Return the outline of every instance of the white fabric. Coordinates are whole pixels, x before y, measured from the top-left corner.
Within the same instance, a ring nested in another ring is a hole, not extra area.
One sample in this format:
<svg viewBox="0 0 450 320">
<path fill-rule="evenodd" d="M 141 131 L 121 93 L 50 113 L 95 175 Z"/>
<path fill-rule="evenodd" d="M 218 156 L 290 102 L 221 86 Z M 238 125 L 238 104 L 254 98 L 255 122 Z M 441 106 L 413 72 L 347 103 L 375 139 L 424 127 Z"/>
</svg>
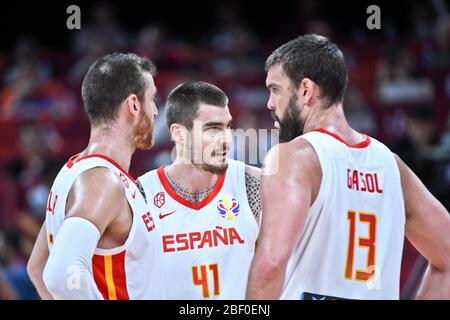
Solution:
<svg viewBox="0 0 450 320">
<path fill-rule="evenodd" d="M 120 275 L 121 279 L 125 277 L 126 287 L 115 288 L 115 296 L 107 285 L 118 285 L 118 279 L 114 278 L 105 284 L 97 286 L 105 299 L 164 299 L 164 289 L 162 285 L 162 259 L 160 251 L 160 241 L 159 230 L 157 226 L 157 220 L 150 212 L 144 199 L 134 181 L 116 164 L 104 157 L 91 155 L 85 158 L 81 158 L 74 162 L 69 161 L 60 171 L 53 184 L 48 202 L 46 217 L 46 225 L 49 241 L 49 251 L 54 250 L 50 239 L 54 237 L 54 242 L 58 241 L 58 233 L 65 219 L 65 205 L 71 187 L 77 177 L 87 170 L 97 167 L 106 167 L 116 174 L 122 182 L 127 200 L 132 212 L 133 221 L 128 237 L 122 246 L 111 249 L 94 248 L 92 267 L 90 271 L 95 281 L 105 281 L 108 272 L 105 261 L 110 262 L 113 276 Z M 94 278 L 95 274 L 102 274 L 104 277 Z M 119 289 L 122 294 L 126 291 L 127 295 L 119 295 Z"/>
<path fill-rule="evenodd" d="M 64 221 L 61 228 L 58 233 L 55 243 L 51 251 L 44 270 L 43 279 L 46 286 L 55 299 L 104 299 L 98 290 L 91 274 L 92 264 L 92 257 L 100 237 L 100 233 L 94 224 L 84 218 L 76 217 L 71 217 Z"/>
<path fill-rule="evenodd" d="M 259 229 L 248 203 L 245 184 L 245 163 L 229 160 L 229 164 L 222 187 L 211 201 L 200 208 L 193 208 L 177 201 L 168 193 L 159 176 L 157 170 L 150 171 L 139 178 L 146 195 L 147 201 L 155 215 L 160 217 L 159 222 L 161 229 L 164 264 L 164 281 L 167 299 L 186 299 L 190 300 L 205 299 L 244 299 L 249 270 Z M 195 285 L 194 274 L 200 281 L 203 272 L 206 279 L 204 288 L 198 280 Z M 230 208 L 236 207 L 238 203 L 239 208 L 237 216 Z M 222 215 L 218 207 L 221 203 L 225 209 Z M 217 237 L 228 238 L 223 241 Z M 164 202 L 159 201 L 163 196 Z"/>
<path fill-rule="evenodd" d="M 399 170 L 394 157 L 388 148 L 377 140 L 370 138 L 370 144 L 362 148 L 350 147 L 336 138 L 321 132 L 311 132 L 300 136 L 312 145 L 318 157 L 322 171 L 322 179 L 318 196 L 309 211 L 303 235 L 296 245 L 288 263 L 284 285 L 281 296 L 282 299 L 301 299 L 304 292 L 314 294 L 353 299 L 399 299 L 400 272 L 404 235 L 405 213 Z M 367 270 L 369 248 L 360 244 L 361 239 L 369 237 L 369 230 L 371 223 L 360 221 L 361 217 L 367 217 L 369 212 L 376 217 L 374 242 L 375 246 L 375 277 L 368 281 L 363 281 L 357 277 L 357 270 Z M 372 192 L 362 191 L 369 180 L 362 182 L 361 176 L 371 175 L 371 185 L 375 184 L 375 174 L 380 192 Z M 351 220 L 348 211 L 355 211 L 353 251 L 349 249 Z M 352 183 L 352 174 L 356 169 L 360 191 Z M 352 266 L 347 260 L 349 251 L 354 258 Z M 350 277 L 346 279 L 346 269 L 351 271 Z"/>
</svg>

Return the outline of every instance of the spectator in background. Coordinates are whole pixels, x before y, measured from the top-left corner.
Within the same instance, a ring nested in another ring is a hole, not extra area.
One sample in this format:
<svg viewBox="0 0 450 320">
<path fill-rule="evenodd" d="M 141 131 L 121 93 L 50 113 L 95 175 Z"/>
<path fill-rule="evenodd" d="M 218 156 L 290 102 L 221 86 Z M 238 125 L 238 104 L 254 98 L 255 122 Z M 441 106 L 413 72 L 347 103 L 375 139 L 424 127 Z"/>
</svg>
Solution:
<svg viewBox="0 0 450 320">
<path fill-rule="evenodd" d="M 25 196 L 27 204 L 28 211 L 32 216 L 36 218 L 35 220 L 41 223 L 45 220 L 45 216 L 48 197 L 51 187 L 56 176 L 59 170 L 64 164 L 59 158 L 51 158 L 45 159 L 40 175 L 36 183 L 32 187 L 28 189 Z"/>
<path fill-rule="evenodd" d="M 26 260 L 21 251 L 19 234 L 14 230 L 0 231 L 0 273 L 4 277 L 0 280 L 6 287 L 9 283 L 9 290 L 8 294 L 9 298 L 15 298 L 29 300 L 38 298 L 37 294 L 28 276 L 26 269 Z M 16 296 L 12 295 L 10 294 L 15 294 Z"/>
<path fill-rule="evenodd" d="M 414 74 L 415 70 L 415 60 L 413 55 L 403 46 L 394 46 L 388 49 L 386 53 L 377 66 L 376 75 L 376 93 L 377 97 L 381 102 L 386 103 L 416 102 L 426 102 L 431 100 L 434 95 L 434 91 L 432 83 L 428 78 L 418 77 Z"/>
<path fill-rule="evenodd" d="M 350 85 L 347 90 L 343 105 L 347 120 L 351 127 L 360 132 L 363 132 L 371 136 L 375 136 L 377 132 L 377 126 L 373 114 L 368 106 L 366 101 L 360 90 L 354 85 Z"/>
<path fill-rule="evenodd" d="M 31 213 L 36 213 L 40 223 L 42 216 L 45 212 L 45 206 L 43 212 L 39 212 L 39 208 L 47 199 L 48 193 L 44 195 L 44 191 L 43 187 L 48 184 L 47 180 L 52 175 L 56 175 L 54 171 L 60 167 L 53 168 L 58 149 L 56 148 L 58 143 L 54 141 L 62 138 L 54 138 L 57 133 L 32 121 L 23 124 L 18 135 L 18 141 L 20 154 L 8 160 L 3 169 L 3 178 L 8 186 L 0 196 L 1 197 L 0 214 L 1 214 L 0 225 L 5 226 L 15 226 L 18 216 L 18 212 L 28 212 L 31 208 Z"/>
<path fill-rule="evenodd" d="M 255 35 L 247 29 L 240 25 L 234 25 L 218 31 L 212 36 L 211 44 L 217 54 L 210 62 L 210 67 L 217 76 L 224 77 L 253 77 L 261 75 L 261 66 L 263 66 L 263 59 L 258 41 Z"/>
<path fill-rule="evenodd" d="M 4 86 L 0 93 L 0 120 L 5 120 L 13 118 L 18 119 L 34 119 L 38 117 L 49 116 L 56 119 L 66 118 L 72 115 L 74 110 L 74 99 L 72 94 L 65 88 L 64 84 L 53 76 L 53 66 L 44 55 L 39 42 L 32 38 L 28 37 L 23 37 L 18 39 L 14 47 L 10 62 L 1 79 Z"/>
<path fill-rule="evenodd" d="M 425 42 L 419 53 L 420 60 L 424 68 L 429 69 L 433 69 L 438 70 L 450 67 L 450 18 L 448 15 L 444 15 L 437 19 L 435 23 L 431 24 L 433 28 L 433 33 L 431 39 Z"/>
<path fill-rule="evenodd" d="M 90 19 L 88 23 L 84 24 L 81 30 L 77 31 L 72 41 L 72 50 L 78 58 L 78 60 L 69 72 L 68 82 L 73 86 L 80 85 L 83 78 L 89 67 L 96 59 L 105 54 L 117 51 L 124 51 L 127 47 L 127 35 L 119 24 L 117 19 L 115 7 L 112 4 L 104 2 L 97 2 L 89 12 L 91 13 Z"/>
<path fill-rule="evenodd" d="M 416 174 L 434 195 L 437 187 L 435 183 L 441 183 L 442 181 L 439 177 L 436 168 L 436 162 L 431 156 L 433 153 L 433 149 L 437 147 L 439 142 L 439 138 L 436 133 L 433 107 L 429 105 L 419 105 L 414 108 L 407 118 L 404 136 L 397 141 L 392 148 L 392 151 L 400 156 L 404 161 Z"/>
<path fill-rule="evenodd" d="M 145 56 L 150 58 L 158 65 L 162 58 L 164 50 L 166 38 L 166 33 L 164 29 L 159 26 L 153 25 L 147 25 L 140 30 L 137 37 L 136 44 L 134 51 L 137 55 L 141 56 Z"/>
<path fill-rule="evenodd" d="M 127 47 L 127 36 L 117 19 L 116 10 L 113 4 L 105 2 L 96 2 L 89 11 L 90 15 L 89 23 L 83 24 L 83 27 L 80 31 L 76 33 L 73 44 L 74 45 L 73 49 L 77 55 L 84 55 L 92 50 L 92 43 L 99 42 L 99 41 L 108 46 L 108 50 L 113 51 L 119 51 Z"/>
<path fill-rule="evenodd" d="M 39 61 L 31 61 L 23 61 L 16 65 L 14 72 L 10 79 L 11 83 L 4 88 L 0 93 L 0 115 L 3 120 L 12 118 L 23 119 L 35 119 L 47 116 L 58 119 L 71 117 L 75 108 L 73 96 L 67 91 L 62 83 L 48 74 Z"/>
<path fill-rule="evenodd" d="M 0 267 L 0 300 L 16 300 L 19 298 L 14 288 L 8 281 L 3 273 L 1 266 Z"/>
</svg>

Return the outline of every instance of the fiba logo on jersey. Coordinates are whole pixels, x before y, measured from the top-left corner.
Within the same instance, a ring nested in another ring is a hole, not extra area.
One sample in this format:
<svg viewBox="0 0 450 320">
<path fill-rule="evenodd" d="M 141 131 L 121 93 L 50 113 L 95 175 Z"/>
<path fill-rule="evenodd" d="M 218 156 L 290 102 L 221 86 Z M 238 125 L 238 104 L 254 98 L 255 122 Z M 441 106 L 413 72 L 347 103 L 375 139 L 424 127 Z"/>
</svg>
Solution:
<svg viewBox="0 0 450 320">
<path fill-rule="evenodd" d="M 228 220 L 231 220 L 235 218 L 239 214 L 240 210 L 240 206 L 238 202 L 235 198 L 231 198 L 224 196 L 219 201 L 217 205 L 217 209 L 218 209 L 220 215 L 224 218 Z"/>
<path fill-rule="evenodd" d="M 156 207 L 161 208 L 165 203 L 165 196 L 164 192 L 159 192 L 155 195 L 154 199 L 154 203 Z"/>
</svg>

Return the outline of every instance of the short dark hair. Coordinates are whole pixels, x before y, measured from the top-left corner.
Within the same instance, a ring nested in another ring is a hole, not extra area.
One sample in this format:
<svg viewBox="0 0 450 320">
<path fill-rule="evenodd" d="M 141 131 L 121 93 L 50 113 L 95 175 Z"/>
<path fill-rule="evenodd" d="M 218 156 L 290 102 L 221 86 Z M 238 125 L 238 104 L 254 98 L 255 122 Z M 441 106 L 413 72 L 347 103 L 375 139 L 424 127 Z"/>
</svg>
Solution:
<svg viewBox="0 0 450 320">
<path fill-rule="evenodd" d="M 156 67 L 149 59 L 141 57 L 131 53 L 113 53 L 102 57 L 95 61 L 90 67 L 84 78 L 82 85 L 82 97 L 86 111 L 90 121 L 93 126 L 110 121 L 115 119 L 120 105 L 130 94 L 135 94 L 142 102 L 148 84 L 144 77 L 144 73 L 147 72 L 153 76 L 156 72 Z"/>
<path fill-rule="evenodd" d="M 222 90 L 213 84 L 199 81 L 189 81 L 181 84 L 174 88 L 169 94 L 166 103 L 166 120 L 169 128 L 174 123 L 181 124 L 189 130 L 191 130 L 193 126 L 193 121 L 196 116 L 200 102 L 201 103 L 212 105 L 220 107 L 226 107 L 228 103 L 228 98 Z"/>
<path fill-rule="evenodd" d="M 347 71 L 342 51 L 334 44 L 328 38 L 314 34 L 308 34 L 296 38 L 283 45 L 277 49 L 270 55 L 266 61 L 265 68 L 266 72 L 271 66 L 281 64 L 282 68 L 296 88 L 304 78 L 309 78 L 317 84 L 322 90 L 323 97 L 327 99 L 329 106 L 337 102 L 341 102 L 345 92 L 348 80 Z"/>
</svg>

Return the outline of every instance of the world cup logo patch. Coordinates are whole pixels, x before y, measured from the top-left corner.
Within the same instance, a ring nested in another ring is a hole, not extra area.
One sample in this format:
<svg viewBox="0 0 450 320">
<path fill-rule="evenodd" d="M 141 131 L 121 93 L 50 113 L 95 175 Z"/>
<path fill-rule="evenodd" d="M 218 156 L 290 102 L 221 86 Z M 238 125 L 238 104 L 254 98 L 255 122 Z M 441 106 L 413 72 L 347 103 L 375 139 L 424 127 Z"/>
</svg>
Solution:
<svg viewBox="0 0 450 320">
<path fill-rule="evenodd" d="M 230 198 L 225 196 L 217 203 L 217 208 L 221 217 L 230 220 L 234 219 L 239 214 L 240 210 L 240 206 L 237 200 L 233 198 Z"/>
</svg>

